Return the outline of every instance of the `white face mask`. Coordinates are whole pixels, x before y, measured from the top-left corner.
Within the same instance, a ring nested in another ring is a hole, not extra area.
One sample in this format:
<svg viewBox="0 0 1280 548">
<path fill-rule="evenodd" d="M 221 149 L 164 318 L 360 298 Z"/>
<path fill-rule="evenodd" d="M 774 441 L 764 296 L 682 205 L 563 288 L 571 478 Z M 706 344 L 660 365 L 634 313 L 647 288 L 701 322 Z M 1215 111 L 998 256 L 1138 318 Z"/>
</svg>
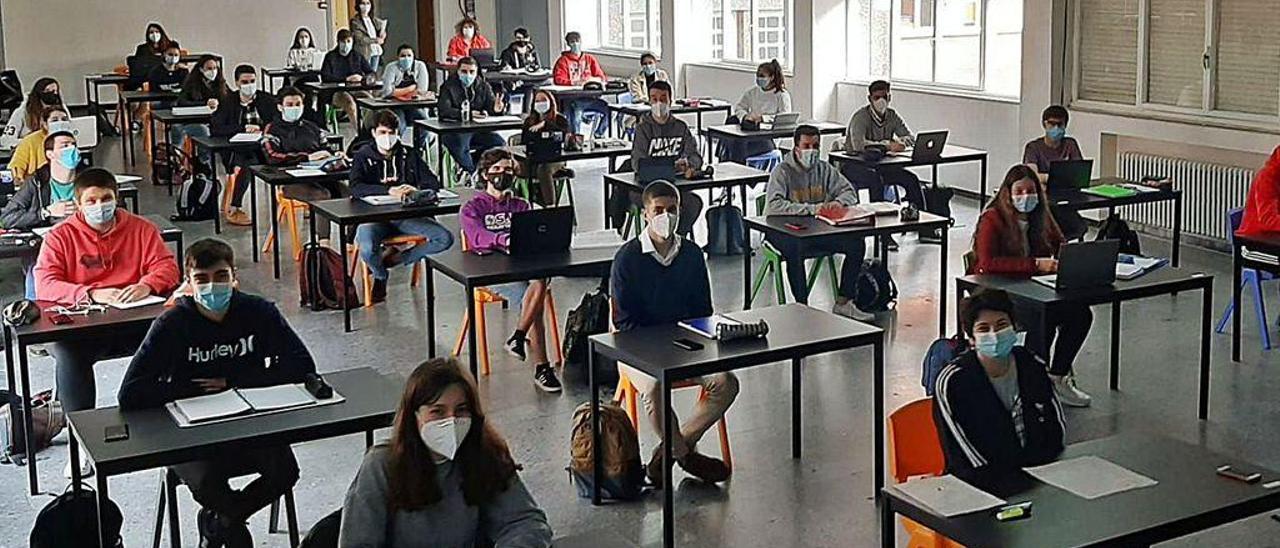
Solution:
<svg viewBox="0 0 1280 548">
<path fill-rule="evenodd" d="M 257 88 L 256 83 L 252 82 L 248 83 L 242 84 L 239 87 L 239 92 L 242 97 L 247 98 L 253 97 L 257 93 Z"/>
<path fill-rule="evenodd" d="M 287 106 L 282 108 L 282 119 L 286 122 L 292 123 L 298 121 L 302 117 L 304 110 L 304 106 Z"/>
<path fill-rule="evenodd" d="M 310 47 L 310 38 L 304 35 L 299 37 L 298 43 L 301 48 L 306 48 Z"/>
<path fill-rule="evenodd" d="M 871 103 L 873 108 L 877 114 L 883 115 L 887 110 L 889 102 L 887 98 L 880 98 L 876 99 Z"/>
<path fill-rule="evenodd" d="M 73 128 L 70 121 L 64 120 L 59 120 L 55 121 L 48 122 L 48 134 L 50 134 L 61 132 L 72 132 Z"/>
<path fill-rule="evenodd" d="M 677 214 L 669 212 L 665 212 L 655 216 L 650 220 L 649 227 L 650 232 L 657 241 L 666 241 L 673 236 L 677 225 Z"/>
<path fill-rule="evenodd" d="M 371 4 L 359 4 L 358 7 L 359 12 L 363 15 L 367 15 L 371 9 Z"/>
<path fill-rule="evenodd" d="M 158 43 L 161 39 L 161 34 L 158 32 L 152 32 L 148 34 L 148 38 L 149 42 L 154 43 Z"/>
<path fill-rule="evenodd" d="M 669 103 L 663 102 L 654 102 L 652 105 L 652 114 L 657 118 L 665 120 L 671 113 L 671 107 Z"/>
<path fill-rule="evenodd" d="M 472 27 L 463 27 L 462 32 L 463 36 L 467 39 L 472 39 L 475 34 L 475 29 Z"/>
<path fill-rule="evenodd" d="M 207 81 L 212 82 L 217 78 L 218 74 L 217 69 L 206 69 L 201 71 L 203 76 Z"/>
<path fill-rule="evenodd" d="M 811 168 L 817 160 L 820 151 L 816 149 L 805 149 L 803 150 L 799 150 L 797 158 L 800 165 L 806 169 Z"/>
<path fill-rule="evenodd" d="M 533 107 L 534 107 L 534 111 L 541 115 L 541 114 L 545 114 L 550 111 L 551 105 L 550 101 L 535 101 Z"/>
<path fill-rule="evenodd" d="M 393 134 L 385 134 L 383 135 L 376 135 L 375 140 L 376 144 L 379 149 L 384 152 L 389 151 L 393 148 L 398 140 L 398 136 Z"/>
<path fill-rule="evenodd" d="M 469 432 L 471 425 L 471 417 L 451 417 L 426 422 L 420 426 L 419 433 L 424 444 L 432 451 L 448 460 L 453 460 L 459 447 Z"/>
</svg>

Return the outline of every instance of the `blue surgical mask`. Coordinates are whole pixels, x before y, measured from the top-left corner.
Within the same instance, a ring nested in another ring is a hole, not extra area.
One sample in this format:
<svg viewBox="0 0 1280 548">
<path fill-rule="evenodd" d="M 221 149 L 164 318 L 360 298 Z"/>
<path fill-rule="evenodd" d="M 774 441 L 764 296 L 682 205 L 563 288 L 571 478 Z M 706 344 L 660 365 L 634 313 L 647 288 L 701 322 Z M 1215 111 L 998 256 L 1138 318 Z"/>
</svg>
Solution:
<svg viewBox="0 0 1280 548">
<path fill-rule="evenodd" d="M 1049 139 L 1054 141 L 1058 141 L 1062 140 L 1065 136 L 1066 132 L 1065 128 L 1060 126 L 1052 126 L 1046 130 L 1046 135 Z"/>
<path fill-rule="evenodd" d="M 459 73 L 458 77 L 464 87 L 469 87 L 475 82 L 476 78 L 476 74 L 463 73 Z"/>
<path fill-rule="evenodd" d="M 197 304 L 211 312 L 220 314 L 225 312 L 229 308 L 230 300 L 234 291 L 232 282 L 212 282 L 204 284 L 196 284 L 193 293 L 193 297 Z"/>
<path fill-rule="evenodd" d="M 104 226 L 114 219 L 116 211 L 116 205 L 115 201 L 106 201 L 97 204 L 79 207 L 83 213 L 85 221 L 92 226 L 97 227 Z"/>
<path fill-rule="evenodd" d="M 1013 348 L 1017 342 L 1017 335 L 1012 327 L 1007 327 L 993 333 L 974 333 L 975 347 L 980 355 L 991 358 L 1005 358 L 1009 356 Z"/>
<path fill-rule="evenodd" d="M 58 157 L 59 163 L 65 168 L 69 170 L 74 170 L 79 166 L 81 159 L 81 154 L 77 147 L 73 146 L 67 146 L 60 151 Z"/>
<path fill-rule="evenodd" d="M 770 83 L 770 78 L 762 76 L 757 76 L 755 81 L 757 86 L 762 90 L 766 90 Z"/>
<path fill-rule="evenodd" d="M 349 54 L 352 51 L 353 43 L 349 41 L 343 41 L 338 44 L 338 50 L 340 54 L 344 56 Z"/>
<path fill-rule="evenodd" d="M 657 70 L 656 65 L 652 64 L 645 64 L 642 66 L 643 74 L 652 76 L 656 74 Z"/>
<path fill-rule="evenodd" d="M 282 108 L 282 120 L 289 123 L 297 122 L 302 117 L 304 110 L 304 106 L 287 106 Z"/>
<path fill-rule="evenodd" d="M 399 66 L 402 70 L 409 70 L 413 66 L 414 58 L 411 56 L 397 58 Z"/>
<path fill-rule="evenodd" d="M 820 151 L 816 149 L 807 149 L 798 151 L 798 160 L 801 166 L 806 169 L 810 169 L 818 159 Z"/>
<path fill-rule="evenodd" d="M 581 52 L 581 44 L 577 42 L 572 42 L 574 43 L 569 43 L 569 51 L 575 55 L 579 55 Z"/>
<path fill-rule="evenodd" d="M 1029 213 L 1035 210 L 1038 205 L 1038 196 L 1035 194 L 1025 194 L 1023 195 L 1016 195 L 1012 196 L 1012 201 L 1015 209 L 1021 213 Z"/>
<path fill-rule="evenodd" d="M 180 56 L 175 56 L 165 55 L 165 64 L 171 66 L 177 65 L 180 60 Z"/>
</svg>

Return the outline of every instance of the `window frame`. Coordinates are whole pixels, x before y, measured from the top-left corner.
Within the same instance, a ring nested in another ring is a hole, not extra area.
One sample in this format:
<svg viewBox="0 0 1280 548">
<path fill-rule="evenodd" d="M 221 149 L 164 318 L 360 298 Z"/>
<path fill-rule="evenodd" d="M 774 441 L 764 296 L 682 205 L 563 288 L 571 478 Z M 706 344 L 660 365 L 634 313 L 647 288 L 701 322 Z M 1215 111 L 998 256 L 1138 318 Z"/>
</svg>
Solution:
<svg viewBox="0 0 1280 548">
<path fill-rule="evenodd" d="M 1182 123 L 1198 124 L 1227 129 L 1262 131 L 1269 133 L 1280 133 L 1280 93 L 1277 94 L 1277 115 L 1268 115 L 1221 109 L 1217 106 L 1220 25 L 1218 20 L 1220 0 L 1205 0 L 1204 56 L 1207 65 L 1202 82 L 1201 108 L 1182 107 L 1151 102 L 1149 93 L 1150 65 L 1149 57 L 1151 52 L 1149 36 L 1152 0 L 1138 0 L 1138 15 L 1135 101 L 1131 104 L 1080 98 L 1082 62 L 1080 58 L 1083 33 L 1080 29 L 1082 0 L 1070 0 L 1067 36 L 1070 52 L 1066 57 L 1070 66 L 1064 71 L 1068 78 L 1068 104 L 1072 109 L 1137 118 Z"/>
<path fill-rule="evenodd" d="M 760 12 L 756 0 L 747 0 L 750 24 L 745 34 L 750 37 L 750 42 L 746 49 L 753 59 L 725 59 L 725 53 L 728 49 L 723 39 L 728 21 L 724 7 L 732 0 L 712 0 L 721 6 L 721 28 L 715 28 L 714 19 L 710 29 L 713 34 L 719 32 L 723 44 L 719 46 L 712 46 L 713 52 L 716 47 L 721 48 L 721 58 L 717 59 L 713 57 L 703 63 L 738 68 L 748 67 L 753 70 L 760 64 L 770 61 L 755 57 L 760 48 L 776 47 L 786 54 L 777 59 L 783 68 L 785 74 L 790 71 L 795 55 L 794 47 L 787 47 L 794 44 L 794 12 L 795 0 L 781 0 L 783 5 L 779 18 L 781 27 L 766 27 L 758 22 Z M 767 30 L 780 32 L 781 42 L 770 43 L 759 40 L 756 33 Z"/>
<path fill-rule="evenodd" d="M 661 6 L 661 0 L 626 0 L 631 3 L 644 2 L 645 24 L 644 40 L 647 44 L 643 47 L 631 47 L 627 44 L 636 37 L 630 29 L 631 13 L 624 9 L 622 26 L 623 30 L 622 46 L 608 44 L 608 0 L 590 0 L 596 4 L 596 33 L 599 43 L 583 49 L 590 52 L 623 57 L 638 57 L 648 52 L 661 57 L 661 41 L 659 35 L 655 41 L 655 32 L 660 30 L 660 14 L 655 11 Z M 561 20 L 562 27 L 570 27 L 567 10 L 563 10 Z"/>
</svg>

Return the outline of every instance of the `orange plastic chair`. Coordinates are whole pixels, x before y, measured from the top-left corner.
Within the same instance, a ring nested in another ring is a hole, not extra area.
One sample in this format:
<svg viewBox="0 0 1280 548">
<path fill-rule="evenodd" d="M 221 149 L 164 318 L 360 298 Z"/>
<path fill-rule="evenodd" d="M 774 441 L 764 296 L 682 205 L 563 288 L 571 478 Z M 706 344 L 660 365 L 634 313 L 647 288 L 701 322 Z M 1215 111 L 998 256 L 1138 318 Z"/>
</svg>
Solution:
<svg viewBox="0 0 1280 548">
<path fill-rule="evenodd" d="M 224 215 L 230 211 L 231 204 L 230 203 L 235 191 L 237 178 L 241 170 L 241 167 L 235 167 L 231 172 L 226 175 L 226 180 L 223 186 L 222 213 Z M 248 183 L 253 185 L 253 180 Z M 193 153 L 194 155 L 194 143 L 193 146 Z M 195 157 L 193 155 L 189 157 Z M 216 162 L 216 158 L 213 160 Z"/>
<path fill-rule="evenodd" d="M 276 215 L 279 223 L 286 224 L 293 246 L 293 254 L 295 262 L 300 261 L 302 256 L 302 242 L 298 226 L 297 215 L 308 210 L 308 205 L 303 201 L 286 198 L 279 188 L 276 192 L 278 204 Z M 268 234 L 263 245 L 262 253 L 266 254 L 270 252 L 275 241 L 274 234 Z"/>
<path fill-rule="evenodd" d="M 896 483 L 902 483 L 913 477 L 942 475 L 945 470 L 945 462 L 941 444 L 933 418 L 934 404 L 932 398 L 923 398 L 906 404 L 891 413 L 887 420 L 890 473 Z M 909 537 L 908 548 L 963 548 L 963 546 L 908 518 L 902 517 L 903 525 Z"/>
<path fill-rule="evenodd" d="M 620 377 L 613 400 L 621 403 L 623 408 L 631 419 L 633 427 L 638 431 L 639 427 L 638 404 L 638 391 L 626 375 L 620 370 Z M 733 462 L 727 430 L 727 420 L 723 415 L 717 424 L 722 458 L 731 473 L 733 469 Z M 692 381 L 684 381 L 673 384 L 673 390 L 697 387 L 701 389 L 699 395 L 699 401 L 705 400 L 708 395 L 706 389 Z"/>
<path fill-rule="evenodd" d="M 360 258 L 358 246 L 352 246 L 351 250 L 352 260 L 358 270 L 358 275 L 361 282 L 364 308 L 370 308 L 374 305 L 372 295 L 373 279 L 368 265 Z M 428 241 L 425 237 L 414 235 L 398 235 L 383 240 L 381 244 L 385 246 L 410 245 L 422 245 Z M 421 262 L 417 262 L 412 265 L 410 284 L 410 288 L 416 288 L 420 281 L 422 274 Z"/>
<path fill-rule="evenodd" d="M 152 122 L 151 124 L 152 111 L 150 103 L 142 103 L 139 107 L 139 120 L 142 127 L 143 147 L 146 152 L 149 160 L 153 154 L 153 145 L 154 137 L 152 134 Z M 141 89 L 144 91 L 150 91 L 150 83 L 143 82 Z"/>
</svg>

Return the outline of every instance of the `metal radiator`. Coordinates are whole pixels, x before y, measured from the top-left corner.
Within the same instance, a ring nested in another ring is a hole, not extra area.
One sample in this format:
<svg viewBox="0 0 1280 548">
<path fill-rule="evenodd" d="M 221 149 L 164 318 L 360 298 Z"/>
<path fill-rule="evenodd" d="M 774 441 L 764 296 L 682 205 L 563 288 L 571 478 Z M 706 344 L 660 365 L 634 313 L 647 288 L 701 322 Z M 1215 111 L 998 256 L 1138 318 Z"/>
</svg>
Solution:
<svg viewBox="0 0 1280 548">
<path fill-rule="evenodd" d="M 1243 207 L 1255 171 L 1237 167 L 1126 151 L 1120 155 L 1117 176 L 1134 182 L 1145 176 L 1166 176 L 1173 180 L 1174 188 L 1183 191 L 1183 234 L 1225 242 L 1227 237 L 1226 215 L 1229 209 Z M 1173 202 L 1148 203 L 1120 208 L 1120 214 L 1138 230 L 1166 235 L 1171 234 L 1173 229 Z"/>
</svg>

